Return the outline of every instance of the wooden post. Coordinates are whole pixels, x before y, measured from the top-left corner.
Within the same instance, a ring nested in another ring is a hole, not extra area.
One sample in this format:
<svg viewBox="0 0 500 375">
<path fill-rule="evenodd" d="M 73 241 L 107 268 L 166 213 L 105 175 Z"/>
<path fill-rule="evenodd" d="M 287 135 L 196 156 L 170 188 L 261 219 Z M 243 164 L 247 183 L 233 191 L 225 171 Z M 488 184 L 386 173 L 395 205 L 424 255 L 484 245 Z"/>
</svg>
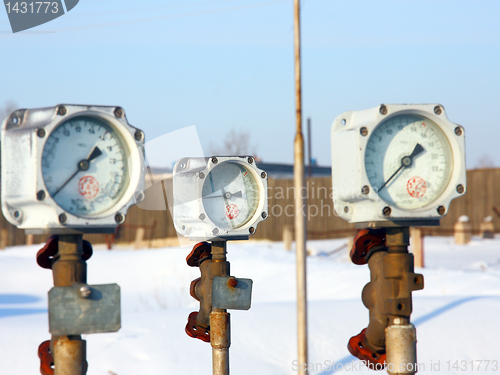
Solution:
<svg viewBox="0 0 500 375">
<path fill-rule="evenodd" d="M 138 227 L 136 231 L 136 234 L 134 247 L 135 249 L 139 249 L 142 248 L 143 244 L 143 241 L 145 233 L 145 228 L 141 227 Z"/>
<path fill-rule="evenodd" d="M 470 222 L 468 216 L 462 214 L 454 226 L 454 236 L 456 244 L 466 244 L 470 242 L 472 238 L 472 227 Z"/>
<path fill-rule="evenodd" d="M 410 227 L 410 242 L 414 259 L 414 263 L 415 267 L 424 268 L 424 255 L 422 229 L 415 227 Z"/>
<path fill-rule="evenodd" d="M 492 216 L 486 216 L 480 224 L 480 236 L 484 239 L 493 239 L 494 237 L 495 229 Z"/>
<path fill-rule="evenodd" d="M 34 235 L 32 234 L 27 234 L 26 237 L 26 245 L 29 246 L 30 246 L 34 244 Z"/>
<path fill-rule="evenodd" d="M 4 228 L 0 230 L 0 249 L 3 250 L 8 246 L 9 234 L 9 230 Z"/>
<path fill-rule="evenodd" d="M 293 235 L 293 231 L 291 226 L 289 225 L 285 225 L 283 228 L 283 237 L 284 249 L 289 251 L 292 249 Z"/>
</svg>

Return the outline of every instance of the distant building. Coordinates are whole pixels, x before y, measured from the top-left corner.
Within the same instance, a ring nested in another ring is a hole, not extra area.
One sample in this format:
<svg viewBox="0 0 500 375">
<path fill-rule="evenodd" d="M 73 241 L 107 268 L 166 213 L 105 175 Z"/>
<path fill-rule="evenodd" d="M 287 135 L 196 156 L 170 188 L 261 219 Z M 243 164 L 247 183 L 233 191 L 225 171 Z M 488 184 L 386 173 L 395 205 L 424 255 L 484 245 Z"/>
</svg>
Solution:
<svg viewBox="0 0 500 375">
<path fill-rule="evenodd" d="M 293 164 L 271 163 L 257 161 L 257 167 L 265 171 L 270 178 L 279 179 L 293 179 Z M 331 167 L 327 167 L 315 165 L 310 167 L 306 165 L 305 168 L 305 174 L 307 178 L 309 175 L 309 168 L 311 168 L 311 177 L 331 177 Z M 147 174 L 152 173 L 153 178 L 156 182 L 172 177 L 172 168 L 165 168 L 153 167 L 150 169 L 148 168 Z M 149 179 L 149 175 L 145 178 Z"/>
<path fill-rule="evenodd" d="M 293 179 L 293 164 L 270 163 L 262 162 L 257 162 L 258 168 L 263 170 L 267 172 L 270 178 L 281 179 Z M 305 168 L 305 174 L 307 178 L 309 175 L 309 168 L 311 168 L 311 177 L 331 177 L 331 167 L 325 167 L 314 165 L 310 167 L 306 165 Z"/>
</svg>

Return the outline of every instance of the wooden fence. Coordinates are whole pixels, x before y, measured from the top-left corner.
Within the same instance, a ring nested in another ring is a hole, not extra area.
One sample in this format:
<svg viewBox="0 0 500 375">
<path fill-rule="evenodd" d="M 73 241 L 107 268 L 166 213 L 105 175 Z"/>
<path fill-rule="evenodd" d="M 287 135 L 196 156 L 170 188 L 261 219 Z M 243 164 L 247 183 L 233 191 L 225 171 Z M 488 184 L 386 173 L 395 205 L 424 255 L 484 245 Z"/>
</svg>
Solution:
<svg viewBox="0 0 500 375">
<path fill-rule="evenodd" d="M 474 232 L 479 232 L 479 225 L 486 216 L 493 216 L 494 227 L 500 230 L 500 216 L 494 212 L 494 206 L 500 211 L 500 195 L 496 194 L 500 187 L 500 169 L 491 169 L 469 170 L 467 174 L 467 192 L 464 197 L 458 198 L 453 201 L 447 214 L 441 221 L 441 227 L 426 228 L 424 233 L 428 235 L 451 234 L 454 224 L 461 215 L 469 216 Z M 311 178 L 307 180 L 308 216 L 308 239 L 322 239 L 352 236 L 356 231 L 354 225 L 348 223 L 335 215 L 331 198 L 331 178 Z M 159 195 L 164 196 L 161 189 L 155 193 L 147 195 L 145 204 L 133 207 L 129 211 L 126 222 L 119 230 L 117 237 L 117 242 L 134 242 L 136 235 L 136 228 L 145 227 L 144 237 L 145 241 L 177 237 L 169 210 L 164 208 L 163 198 L 158 199 Z M 256 233 L 252 238 L 276 241 L 282 240 L 283 229 L 286 225 L 293 228 L 294 198 L 293 180 L 279 180 L 269 179 L 269 218 L 258 226 Z M 5 245 L 9 246 L 26 244 L 26 238 L 24 231 L 17 229 L 11 225 L 1 215 L 0 220 L 0 227 L 3 233 L 9 235 Z M 105 243 L 105 235 L 87 235 L 84 237 L 94 243 Z M 165 180 L 165 187 L 167 194 L 171 194 L 171 181 Z M 45 242 L 46 236 L 35 236 L 34 243 Z M 158 210 L 143 209 L 144 205 L 158 209 Z"/>
</svg>

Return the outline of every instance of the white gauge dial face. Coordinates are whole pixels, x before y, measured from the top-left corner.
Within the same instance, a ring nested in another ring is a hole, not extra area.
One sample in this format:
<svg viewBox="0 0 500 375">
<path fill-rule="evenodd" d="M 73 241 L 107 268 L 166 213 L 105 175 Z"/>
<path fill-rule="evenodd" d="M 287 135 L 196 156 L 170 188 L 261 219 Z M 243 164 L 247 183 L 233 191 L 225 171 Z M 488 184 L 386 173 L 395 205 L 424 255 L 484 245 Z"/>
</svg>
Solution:
<svg viewBox="0 0 500 375">
<path fill-rule="evenodd" d="M 80 116 L 72 118 L 57 126 L 49 136 L 45 144 L 42 156 L 42 172 L 45 185 L 49 194 L 60 207 L 66 211 L 77 216 L 90 217 L 98 215 L 111 209 L 122 197 L 128 184 L 128 167 L 127 158 L 130 153 L 123 140 L 113 126 L 103 120 L 88 116 Z"/>
<path fill-rule="evenodd" d="M 205 177 L 205 181 L 202 190 L 202 199 L 204 208 L 207 215 L 214 224 L 218 227 L 225 230 L 240 228 L 249 222 L 255 214 L 258 208 L 260 196 L 260 190 L 255 178 L 251 171 L 242 165 L 237 163 L 225 162 L 217 166 Z"/>
<path fill-rule="evenodd" d="M 373 188 L 385 202 L 403 209 L 416 209 L 424 207 L 440 197 L 449 184 L 453 168 L 453 156 L 450 144 L 443 130 L 436 123 L 420 115 L 397 115 L 378 125 L 371 134 L 366 146 L 365 157 L 365 167 L 368 179 Z"/>
</svg>

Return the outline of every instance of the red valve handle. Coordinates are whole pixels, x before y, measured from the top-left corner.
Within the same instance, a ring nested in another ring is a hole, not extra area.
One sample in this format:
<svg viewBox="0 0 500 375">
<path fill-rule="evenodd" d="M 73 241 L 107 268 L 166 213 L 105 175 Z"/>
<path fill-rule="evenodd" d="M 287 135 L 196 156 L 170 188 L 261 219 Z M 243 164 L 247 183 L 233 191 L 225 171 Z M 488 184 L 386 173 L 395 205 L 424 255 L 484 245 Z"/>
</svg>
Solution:
<svg viewBox="0 0 500 375">
<path fill-rule="evenodd" d="M 211 244 L 207 242 L 200 242 L 195 245 L 186 259 L 187 264 L 192 267 L 199 267 L 202 262 L 211 259 Z M 205 342 L 210 342 L 210 328 L 199 326 L 197 322 L 197 318 L 198 312 L 191 312 L 188 317 L 188 322 L 185 328 L 187 335 L 193 338 L 199 339 Z M 197 278 L 190 283 L 190 295 L 198 301 L 200 301 L 195 292 L 196 285 L 202 278 Z"/>
<path fill-rule="evenodd" d="M 367 264 L 369 257 L 373 251 L 375 247 L 383 248 L 385 245 L 385 231 L 382 230 L 364 229 L 359 231 L 356 235 L 353 240 L 353 246 L 350 252 L 350 258 L 354 264 L 359 265 Z"/>
<path fill-rule="evenodd" d="M 365 345 L 365 339 L 366 327 L 356 336 L 351 337 L 348 343 L 348 349 L 351 354 L 361 360 L 366 362 L 366 366 L 373 370 L 381 370 L 385 369 L 386 363 L 386 352 L 381 353 L 373 352 L 367 347 Z"/>
<path fill-rule="evenodd" d="M 54 258 L 58 251 L 58 236 L 51 236 L 43 247 L 38 251 L 36 256 L 37 260 L 37 264 L 41 267 L 47 269 L 51 269 L 54 261 Z M 89 241 L 83 240 L 83 249 L 82 260 L 89 260 L 93 253 L 92 245 Z"/>
<path fill-rule="evenodd" d="M 191 312 L 188 317 L 188 322 L 185 328 L 187 335 L 193 338 L 199 339 L 205 342 L 210 342 L 210 329 L 199 326 L 196 319 L 199 312 Z"/>
<path fill-rule="evenodd" d="M 200 242 L 195 245 L 190 253 L 186 259 L 187 264 L 192 267 L 198 267 L 204 261 L 211 258 L 211 244 L 207 242 Z"/>
<path fill-rule="evenodd" d="M 48 340 L 41 343 L 38 349 L 38 355 L 40 359 L 40 373 L 43 375 L 54 375 L 54 371 L 53 367 L 54 363 L 53 357 L 50 350 L 50 345 L 51 341 Z"/>
</svg>

